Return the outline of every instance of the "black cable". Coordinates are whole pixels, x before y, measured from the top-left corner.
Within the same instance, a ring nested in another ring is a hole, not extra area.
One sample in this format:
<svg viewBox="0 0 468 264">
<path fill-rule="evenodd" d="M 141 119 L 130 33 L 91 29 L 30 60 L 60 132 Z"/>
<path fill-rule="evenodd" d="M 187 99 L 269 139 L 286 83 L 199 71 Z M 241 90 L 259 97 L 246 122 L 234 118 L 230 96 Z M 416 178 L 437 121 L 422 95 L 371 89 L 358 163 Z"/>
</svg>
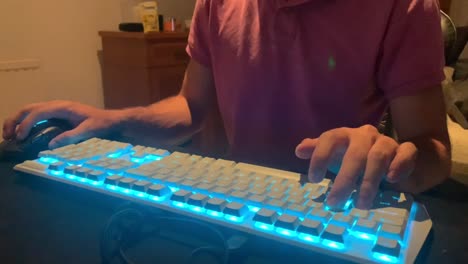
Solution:
<svg viewBox="0 0 468 264">
<path fill-rule="evenodd" d="M 198 247 L 192 251 L 187 263 L 192 263 L 195 257 L 203 253 L 212 255 L 222 264 L 227 264 L 229 259 L 229 247 L 227 242 L 223 235 L 220 231 L 213 227 L 200 221 L 178 217 L 145 215 L 139 210 L 132 208 L 128 208 L 120 211 L 111 216 L 103 231 L 100 243 L 100 251 L 103 264 L 110 264 L 117 257 L 120 262 L 126 264 L 136 264 L 125 254 L 125 250 L 131 247 L 135 244 L 139 242 L 145 237 L 158 233 L 162 221 L 169 221 L 184 224 L 194 224 L 206 229 L 213 233 L 220 241 L 223 247 L 221 248 L 209 246 Z M 143 233 L 143 227 L 145 221 L 157 226 L 150 232 Z M 108 245 L 113 242 L 116 244 Z"/>
</svg>

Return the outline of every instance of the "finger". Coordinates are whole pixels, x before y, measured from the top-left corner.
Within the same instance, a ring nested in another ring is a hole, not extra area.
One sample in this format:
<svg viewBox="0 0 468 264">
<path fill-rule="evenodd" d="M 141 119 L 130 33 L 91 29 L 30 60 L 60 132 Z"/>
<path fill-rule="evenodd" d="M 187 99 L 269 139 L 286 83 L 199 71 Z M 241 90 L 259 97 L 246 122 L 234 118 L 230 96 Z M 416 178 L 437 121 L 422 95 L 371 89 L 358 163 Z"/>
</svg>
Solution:
<svg viewBox="0 0 468 264">
<path fill-rule="evenodd" d="M 364 172 L 366 163 L 367 155 L 373 143 L 367 139 L 363 137 L 361 138 L 356 138 L 352 139 L 348 148 L 344 156 L 341 168 L 336 178 L 331 191 L 327 198 L 326 204 L 333 208 L 343 208 L 344 205 L 352 192 L 355 188 L 358 180 Z"/>
<path fill-rule="evenodd" d="M 318 138 L 314 139 L 306 138 L 308 139 L 304 139 L 296 148 L 295 153 L 298 158 L 303 159 L 310 159 L 318 142 Z"/>
<path fill-rule="evenodd" d="M 336 156 L 340 154 L 338 150 L 346 149 L 349 140 L 347 134 L 338 132 L 337 133 L 331 132 L 333 133 L 321 135 L 319 142 L 316 147 L 312 155 L 310 162 L 308 177 L 310 182 L 317 183 L 323 180 L 326 174 L 328 169 L 332 164 Z"/>
<path fill-rule="evenodd" d="M 383 180 L 391 162 L 395 155 L 398 145 L 395 141 L 387 137 L 382 136 L 377 140 L 368 153 L 367 158 L 366 166 L 363 179 L 359 191 L 358 199 L 355 206 L 360 209 L 369 209 L 371 206 L 378 191 L 380 183 Z"/>
<path fill-rule="evenodd" d="M 59 135 L 50 141 L 49 146 L 50 149 L 52 149 L 67 145 L 76 143 L 80 142 L 80 141 L 91 137 L 93 133 L 85 121 L 75 128 L 71 130 L 65 132 Z"/>
<path fill-rule="evenodd" d="M 24 107 L 13 116 L 4 121 L 3 128 L 3 138 L 6 139 L 12 139 L 15 137 L 16 129 L 17 125 L 21 122 L 22 122 L 25 117 L 36 107 L 40 104 L 38 103 L 36 104 L 31 104 Z"/>
<path fill-rule="evenodd" d="M 409 177 L 414 170 L 416 165 L 417 155 L 418 157 L 418 151 L 416 147 L 413 143 L 409 142 L 405 142 L 400 145 L 396 151 L 396 155 L 390 165 L 389 171 L 387 175 L 386 180 L 391 183 L 395 183 L 405 179 Z"/>
<path fill-rule="evenodd" d="M 45 110 L 41 108 L 37 108 L 30 112 L 19 125 L 18 128 L 17 133 L 17 137 L 20 141 L 27 137 L 32 127 L 40 121 L 48 119 L 54 117 L 52 111 Z"/>
</svg>

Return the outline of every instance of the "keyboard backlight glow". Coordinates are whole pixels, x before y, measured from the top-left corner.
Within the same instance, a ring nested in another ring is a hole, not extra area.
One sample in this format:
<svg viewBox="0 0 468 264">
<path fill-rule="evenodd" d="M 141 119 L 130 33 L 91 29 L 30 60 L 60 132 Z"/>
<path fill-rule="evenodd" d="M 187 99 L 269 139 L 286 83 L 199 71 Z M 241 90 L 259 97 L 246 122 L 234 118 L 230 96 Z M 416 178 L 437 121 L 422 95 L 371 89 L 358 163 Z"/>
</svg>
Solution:
<svg viewBox="0 0 468 264">
<path fill-rule="evenodd" d="M 161 156 L 153 155 L 149 155 L 145 157 L 150 160 L 153 160 L 157 161 L 162 159 L 162 158 Z"/>
<path fill-rule="evenodd" d="M 222 217 L 223 215 L 223 213 L 215 211 L 209 210 L 207 210 L 206 213 L 211 216 L 218 217 Z"/>
<path fill-rule="evenodd" d="M 144 161 L 144 159 L 134 158 L 132 158 L 131 161 L 135 163 L 143 163 Z"/>
<path fill-rule="evenodd" d="M 67 173 L 66 178 L 67 178 L 71 180 L 75 180 L 76 178 L 76 176 L 68 174 Z"/>
<path fill-rule="evenodd" d="M 166 198 L 163 196 L 151 196 L 151 199 L 155 201 L 162 201 Z"/>
<path fill-rule="evenodd" d="M 87 179 L 85 178 L 81 178 L 81 177 L 77 180 L 83 183 L 86 183 L 87 181 Z"/>
<path fill-rule="evenodd" d="M 358 231 L 351 233 L 356 237 L 366 240 L 375 240 L 375 235 L 368 234 L 363 232 L 359 232 Z"/>
<path fill-rule="evenodd" d="M 382 261 L 390 263 L 394 263 L 398 262 L 398 258 L 384 254 L 379 253 L 375 252 L 373 253 L 373 257 L 381 261 Z"/>
<path fill-rule="evenodd" d="M 109 189 L 116 191 L 117 190 L 117 186 L 113 185 L 109 185 L 109 183 L 106 187 Z"/>
<path fill-rule="evenodd" d="M 180 202 L 174 201 L 172 204 L 177 207 L 184 208 L 188 205 L 187 204 Z"/>
<path fill-rule="evenodd" d="M 97 186 L 101 184 L 100 182 L 96 181 L 92 181 L 91 184 Z"/>
<path fill-rule="evenodd" d="M 349 199 L 346 203 L 344 207 L 345 210 L 347 210 L 353 201 L 352 199 Z"/>
<path fill-rule="evenodd" d="M 340 250 L 343 249 L 344 249 L 344 244 L 333 241 L 326 239 L 325 238 L 322 242 L 322 244 L 328 247 Z"/>
<path fill-rule="evenodd" d="M 294 232 L 294 231 L 282 228 L 276 228 L 276 232 L 283 235 L 292 237 L 295 236 L 296 236 L 296 232 Z"/>
<path fill-rule="evenodd" d="M 54 158 L 48 157 L 41 157 L 40 160 L 41 162 L 46 163 L 55 163 L 59 161 L 59 160 Z"/>
<path fill-rule="evenodd" d="M 195 212 L 201 213 L 205 211 L 205 209 L 201 207 L 195 206 L 189 206 L 189 209 Z"/>
<path fill-rule="evenodd" d="M 127 194 L 129 194 L 131 191 L 128 189 L 123 189 L 123 192 Z"/>
<path fill-rule="evenodd" d="M 121 156 L 122 154 L 122 152 L 116 152 L 118 153 L 113 153 L 107 156 L 110 158 L 117 158 Z"/>
<path fill-rule="evenodd" d="M 261 222 L 257 222 L 253 225 L 256 227 L 263 230 L 267 230 L 270 231 L 274 229 L 274 226 L 272 225 L 266 224 Z"/>
<path fill-rule="evenodd" d="M 298 235 L 299 239 L 309 242 L 318 243 L 320 241 L 319 237 L 306 234 L 302 233 L 301 233 Z"/>
<path fill-rule="evenodd" d="M 37 126 L 44 123 L 48 122 L 48 120 L 43 120 L 38 122 L 33 126 Z"/>
<path fill-rule="evenodd" d="M 50 171 L 52 175 L 59 176 L 63 175 L 64 173 L 61 171 Z"/>
<path fill-rule="evenodd" d="M 135 195 L 139 197 L 145 197 L 146 194 L 141 192 L 135 192 Z"/>
<path fill-rule="evenodd" d="M 238 217 L 230 215 L 226 215 L 225 218 L 228 220 L 235 222 L 241 222 L 245 219 L 242 217 Z"/>
<path fill-rule="evenodd" d="M 176 192 L 180 189 L 179 188 L 175 187 L 169 187 L 172 192 Z"/>
<path fill-rule="evenodd" d="M 248 207 L 250 211 L 255 213 L 259 211 L 261 209 L 258 207 L 252 206 L 248 206 Z"/>
</svg>

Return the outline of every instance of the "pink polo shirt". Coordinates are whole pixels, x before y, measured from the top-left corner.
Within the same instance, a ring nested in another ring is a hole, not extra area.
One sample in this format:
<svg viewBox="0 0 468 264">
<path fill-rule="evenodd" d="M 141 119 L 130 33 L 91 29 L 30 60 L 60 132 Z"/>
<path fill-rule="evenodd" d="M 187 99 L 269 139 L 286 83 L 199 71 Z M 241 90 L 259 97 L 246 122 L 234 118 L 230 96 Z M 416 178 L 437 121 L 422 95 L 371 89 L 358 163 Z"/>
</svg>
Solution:
<svg viewBox="0 0 468 264">
<path fill-rule="evenodd" d="M 365 124 L 378 124 L 390 101 L 395 98 L 417 94 L 427 88 L 440 84 L 443 79 L 443 46 L 438 5 L 436 0 L 203 0 L 197 0 L 187 51 L 194 60 L 212 69 L 219 104 L 230 146 L 231 159 L 250 162 L 298 171 L 307 171 L 307 161 L 300 161 L 294 154 L 295 147 L 305 138 L 313 138 L 328 130 L 341 127 L 358 127 Z"/>
</svg>

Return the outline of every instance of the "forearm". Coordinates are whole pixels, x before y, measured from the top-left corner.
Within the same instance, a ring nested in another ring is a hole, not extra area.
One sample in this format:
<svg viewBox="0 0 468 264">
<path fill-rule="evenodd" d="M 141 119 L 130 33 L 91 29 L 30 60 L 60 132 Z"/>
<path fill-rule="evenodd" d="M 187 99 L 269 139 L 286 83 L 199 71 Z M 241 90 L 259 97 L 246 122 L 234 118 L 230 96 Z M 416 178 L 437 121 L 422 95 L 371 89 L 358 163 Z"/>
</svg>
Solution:
<svg viewBox="0 0 468 264">
<path fill-rule="evenodd" d="M 192 135 L 201 128 L 200 122 L 193 122 L 192 114 L 185 97 L 180 95 L 164 100 L 146 107 L 137 107 L 120 110 L 115 110 L 114 114 L 116 115 L 119 121 L 116 130 L 123 136 L 141 142 L 157 142 L 171 145 L 184 140 Z"/>
<path fill-rule="evenodd" d="M 451 151 L 450 142 L 447 135 L 447 137 L 440 137 L 443 139 L 438 139 L 426 137 L 409 140 L 414 143 L 418 150 L 418 155 L 415 169 L 411 175 L 399 183 L 392 186 L 395 188 L 402 191 L 414 193 L 418 193 L 429 189 L 441 183 L 450 176 L 451 168 Z"/>
</svg>

